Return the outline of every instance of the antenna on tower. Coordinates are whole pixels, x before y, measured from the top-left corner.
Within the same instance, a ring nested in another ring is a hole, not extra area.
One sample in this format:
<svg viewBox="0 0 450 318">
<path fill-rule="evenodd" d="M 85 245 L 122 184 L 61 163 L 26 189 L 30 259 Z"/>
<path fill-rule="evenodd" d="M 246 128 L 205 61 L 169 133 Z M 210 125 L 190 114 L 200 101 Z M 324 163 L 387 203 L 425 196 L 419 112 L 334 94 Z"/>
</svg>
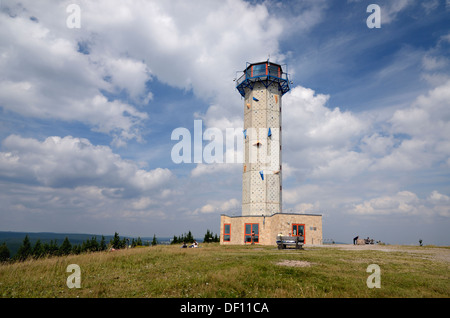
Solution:
<svg viewBox="0 0 450 318">
<path fill-rule="evenodd" d="M 235 76 L 233 80 L 233 81 L 237 81 L 238 75 L 237 76 L 238 72 L 238 71 L 235 72 Z"/>
</svg>

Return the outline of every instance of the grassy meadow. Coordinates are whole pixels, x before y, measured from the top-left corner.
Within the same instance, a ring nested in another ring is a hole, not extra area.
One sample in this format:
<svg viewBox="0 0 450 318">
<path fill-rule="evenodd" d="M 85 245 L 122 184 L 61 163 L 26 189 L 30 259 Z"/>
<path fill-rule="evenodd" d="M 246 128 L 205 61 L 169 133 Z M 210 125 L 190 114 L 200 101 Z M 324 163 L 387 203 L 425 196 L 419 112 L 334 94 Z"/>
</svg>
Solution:
<svg viewBox="0 0 450 318">
<path fill-rule="evenodd" d="M 221 246 L 213 242 L 195 249 L 182 249 L 178 246 L 163 245 L 122 250 L 56 257 L 0 265 L 0 296 L 4 298 L 54 298 L 108 298 L 112 297 L 127 298 L 145 297 L 158 298 L 309 298 L 370 298 L 374 297 L 393 298 L 448 298 L 450 294 L 448 247 L 392 247 L 388 250 L 360 248 L 356 250 L 333 247 L 307 247 L 303 250 L 279 250 L 275 247 L 259 246 Z M 71 273 L 65 272 L 68 264 L 78 264 L 81 270 L 81 288 L 68 288 L 66 281 Z M 371 273 L 365 271 L 370 264 L 378 264 L 381 270 L 381 288 L 367 288 L 366 281 Z"/>
</svg>

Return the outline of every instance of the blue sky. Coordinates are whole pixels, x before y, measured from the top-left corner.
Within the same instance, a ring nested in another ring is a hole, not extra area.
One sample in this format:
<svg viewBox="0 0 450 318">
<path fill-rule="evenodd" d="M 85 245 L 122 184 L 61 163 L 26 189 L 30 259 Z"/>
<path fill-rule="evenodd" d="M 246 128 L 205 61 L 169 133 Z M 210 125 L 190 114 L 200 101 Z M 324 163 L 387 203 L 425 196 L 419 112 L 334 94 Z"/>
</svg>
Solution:
<svg viewBox="0 0 450 318">
<path fill-rule="evenodd" d="M 41 231 L 152 236 L 174 236 L 190 231 L 201 238 L 207 229 L 219 233 L 220 214 L 240 215 L 242 164 L 175 164 L 171 157 L 172 147 L 178 142 L 171 139 L 172 130 L 183 126 L 193 133 L 194 120 L 202 120 L 204 128 L 238 129 L 243 126 L 243 102 L 232 81 L 248 62 L 270 60 L 287 66 L 292 81 L 291 90 L 283 98 L 283 211 L 323 214 L 323 238 L 349 243 L 356 234 L 393 244 L 417 244 L 420 238 L 427 244 L 449 245 L 450 197 L 450 6 L 449 0 L 341 1 L 241 1 L 1 1 L 0 16 L 0 231 Z M 381 28 L 368 28 L 366 8 L 373 3 L 381 8 Z M 67 8 L 76 3 L 80 9 L 80 28 L 70 28 L 66 22 L 73 12 Z"/>
</svg>

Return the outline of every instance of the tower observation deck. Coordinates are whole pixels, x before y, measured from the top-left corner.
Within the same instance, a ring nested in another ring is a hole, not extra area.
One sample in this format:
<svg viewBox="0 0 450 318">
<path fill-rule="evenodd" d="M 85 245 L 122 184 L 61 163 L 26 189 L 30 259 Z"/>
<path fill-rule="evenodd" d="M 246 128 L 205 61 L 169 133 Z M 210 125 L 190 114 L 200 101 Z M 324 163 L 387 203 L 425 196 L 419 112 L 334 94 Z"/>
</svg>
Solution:
<svg viewBox="0 0 450 318">
<path fill-rule="evenodd" d="M 245 97 L 245 89 L 248 88 L 252 91 L 254 84 L 259 82 L 263 84 L 266 88 L 273 84 L 278 84 L 281 95 L 283 95 L 290 90 L 288 77 L 287 73 L 283 72 L 281 65 L 273 63 L 266 61 L 267 62 L 253 63 L 255 64 L 248 63 L 246 68 L 241 76 L 237 80 L 237 85 L 236 87 L 242 97 Z"/>
</svg>

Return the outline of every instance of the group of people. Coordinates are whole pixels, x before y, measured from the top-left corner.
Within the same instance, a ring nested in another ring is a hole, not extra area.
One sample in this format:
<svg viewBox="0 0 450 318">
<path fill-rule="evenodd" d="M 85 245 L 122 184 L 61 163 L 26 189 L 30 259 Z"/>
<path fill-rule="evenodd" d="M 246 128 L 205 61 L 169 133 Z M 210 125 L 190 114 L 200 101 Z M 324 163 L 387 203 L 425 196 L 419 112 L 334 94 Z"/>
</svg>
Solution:
<svg viewBox="0 0 450 318">
<path fill-rule="evenodd" d="M 192 245 L 189 246 L 189 248 L 197 248 L 198 246 L 198 244 L 195 239 L 192 244 Z M 183 246 L 182 244 L 181 248 L 186 248 L 188 247 L 186 243 L 187 242 L 183 242 Z"/>
<path fill-rule="evenodd" d="M 374 240 L 369 238 L 368 236 L 365 240 L 364 238 L 364 243 L 367 244 L 374 244 Z M 358 242 L 357 242 L 359 238 L 359 236 L 357 236 L 353 238 L 353 245 L 357 245 Z"/>
</svg>

